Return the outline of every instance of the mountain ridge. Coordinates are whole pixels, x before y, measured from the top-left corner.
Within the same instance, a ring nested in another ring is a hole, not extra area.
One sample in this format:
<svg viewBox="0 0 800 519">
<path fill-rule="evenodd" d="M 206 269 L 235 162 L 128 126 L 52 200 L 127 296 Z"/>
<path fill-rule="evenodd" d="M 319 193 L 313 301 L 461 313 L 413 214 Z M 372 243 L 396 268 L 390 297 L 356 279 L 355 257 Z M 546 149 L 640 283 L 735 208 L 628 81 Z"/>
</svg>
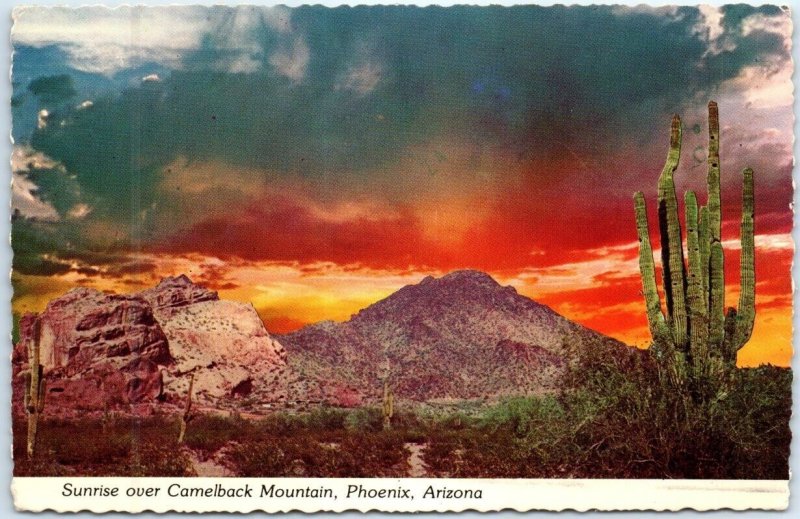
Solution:
<svg viewBox="0 0 800 519">
<path fill-rule="evenodd" d="M 555 390 L 566 365 L 564 342 L 571 340 L 587 346 L 594 341 L 621 343 L 571 321 L 544 305 L 519 294 L 512 286 L 502 286 L 486 273 L 473 270 L 458 270 L 437 278 L 428 276 L 416 284 L 406 286 L 354 314 L 349 320 L 339 323 L 328 321 L 312 324 L 293 332 L 276 336 L 286 349 L 290 365 L 324 379 L 345 379 L 349 384 L 361 387 L 366 399 L 373 399 L 384 378 L 389 378 L 398 397 L 419 400 L 448 398 L 493 399 L 504 395 Z"/>
<path fill-rule="evenodd" d="M 130 294 L 110 294 L 87 288 L 74 289 L 51 301 L 40 315 L 26 314 L 20 321 L 21 338 L 14 350 L 15 396 L 20 394 L 26 356 L 24 344 L 33 336 L 34 321 L 39 318 L 42 329 L 42 361 L 48 372 L 51 400 L 66 409 L 102 409 L 111 406 L 155 405 L 182 402 L 193 377 L 195 398 L 200 406 L 261 412 L 273 409 L 305 409 L 312 405 L 356 406 L 380 400 L 385 379 L 399 399 L 422 402 L 471 399 L 494 400 L 505 396 L 556 391 L 568 362 L 565 342 L 590 347 L 598 342 L 622 344 L 573 322 L 480 271 L 462 270 L 438 278 L 428 277 L 360 310 L 346 322 L 320 321 L 289 334 L 271 335 L 251 304 L 219 299 L 217 293 L 192 282 L 187 276 L 167 277 L 154 287 Z"/>
</svg>

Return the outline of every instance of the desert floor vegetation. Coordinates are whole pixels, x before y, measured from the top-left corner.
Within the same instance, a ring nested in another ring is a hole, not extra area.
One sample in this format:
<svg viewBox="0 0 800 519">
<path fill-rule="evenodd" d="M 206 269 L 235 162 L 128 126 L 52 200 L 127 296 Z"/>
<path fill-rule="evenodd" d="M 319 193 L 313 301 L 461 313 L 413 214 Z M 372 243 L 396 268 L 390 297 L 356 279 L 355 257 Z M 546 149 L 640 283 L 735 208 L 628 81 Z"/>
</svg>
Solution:
<svg viewBox="0 0 800 519">
<path fill-rule="evenodd" d="M 382 409 L 378 406 L 349 409 L 321 407 L 300 413 L 278 412 L 256 419 L 230 414 L 200 414 L 189 424 L 183 445 L 178 445 L 179 415 L 140 417 L 121 416 L 72 419 L 42 419 L 35 458 L 27 460 L 25 416 L 14 417 L 15 475 L 66 476 L 203 476 L 203 464 L 216 464 L 226 475 L 304 477 L 401 477 L 420 474 L 427 477 L 560 478 L 710 478 L 787 479 L 791 406 L 791 370 L 771 367 L 733 370 L 726 391 L 713 400 L 697 402 L 659 375 L 659 364 L 644 351 L 609 352 L 599 348 L 586 351 L 572 363 L 559 393 L 509 398 L 478 408 L 471 402 L 445 410 L 399 401 L 390 429 L 384 429 Z M 414 458 L 421 467 L 411 468 Z"/>
</svg>

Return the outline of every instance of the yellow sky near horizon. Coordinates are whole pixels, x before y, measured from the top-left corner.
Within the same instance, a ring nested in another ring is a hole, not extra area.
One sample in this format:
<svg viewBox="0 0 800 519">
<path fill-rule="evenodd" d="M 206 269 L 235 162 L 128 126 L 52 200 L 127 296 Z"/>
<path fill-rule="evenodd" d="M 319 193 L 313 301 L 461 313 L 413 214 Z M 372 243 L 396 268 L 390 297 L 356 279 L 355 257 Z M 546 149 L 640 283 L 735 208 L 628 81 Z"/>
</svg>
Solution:
<svg viewBox="0 0 800 519">
<path fill-rule="evenodd" d="M 404 286 L 417 283 L 428 274 L 438 277 L 447 272 L 428 269 L 397 271 L 323 263 L 305 265 L 291 262 L 257 262 L 235 259 L 227 260 L 194 254 L 177 256 L 148 254 L 138 257 L 143 262 L 157 265 L 152 271 L 119 276 L 101 275 L 87 277 L 75 272 L 46 277 L 14 273 L 12 279 L 25 290 L 14 295 L 13 310 L 16 314 L 42 311 L 50 300 L 79 285 L 121 293 L 133 292 L 155 285 L 164 276 L 186 274 L 195 282 L 218 291 L 221 298 L 252 303 L 271 333 L 284 333 L 321 320 L 345 321 L 360 310 L 388 296 Z M 549 306 L 565 317 L 637 347 L 646 347 L 650 340 L 639 283 L 635 243 L 607 249 L 585 261 L 516 272 L 489 272 L 500 284 L 513 286 L 522 294 Z M 739 366 L 757 366 L 764 363 L 790 367 L 792 354 L 792 318 L 791 295 L 779 286 L 775 293 L 761 293 L 769 287 L 759 283 L 757 290 L 757 316 L 752 338 L 739 354 Z M 776 251 L 790 259 L 794 244 L 782 234 L 769 239 L 759 237 L 759 252 Z M 726 296 L 729 305 L 738 301 L 738 288 L 729 280 Z M 613 293 L 615 299 L 607 299 L 606 293 Z"/>
</svg>

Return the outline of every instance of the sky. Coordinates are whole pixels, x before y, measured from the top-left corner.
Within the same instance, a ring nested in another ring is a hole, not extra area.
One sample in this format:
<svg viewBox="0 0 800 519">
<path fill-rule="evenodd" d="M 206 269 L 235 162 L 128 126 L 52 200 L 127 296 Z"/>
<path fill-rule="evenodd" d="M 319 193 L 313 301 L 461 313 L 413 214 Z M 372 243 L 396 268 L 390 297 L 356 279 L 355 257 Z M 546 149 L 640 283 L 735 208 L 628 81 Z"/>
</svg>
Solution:
<svg viewBox="0 0 800 519">
<path fill-rule="evenodd" d="M 692 188 L 705 203 L 707 104 L 712 98 L 720 105 L 723 215 L 728 306 L 738 301 L 738 249 L 742 168 L 755 168 L 757 313 L 753 339 L 739 354 L 739 365 L 789 365 L 791 356 L 793 101 L 790 16 L 776 7 L 717 7 L 373 7 L 346 8 L 298 7 L 19 8 L 14 12 L 12 85 L 13 149 L 12 225 L 14 314 L 42 310 L 50 300 L 79 285 L 126 293 L 151 286 L 165 276 L 183 273 L 230 299 L 252 302 L 271 332 L 286 332 L 323 319 L 342 320 L 405 285 L 462 268 L 480 269 L 571 319 L 636 346 L 647 346 L 649 338 L 639 275 L 632 193 L 642 190 L 648 198 L 653 242 L 657 249 L 655 203 L 657 179 L 665 159 L 672 113 L 681 114 L 684 132 L 683 155 L 676 177 L 678 195 Z"/>
</svg>

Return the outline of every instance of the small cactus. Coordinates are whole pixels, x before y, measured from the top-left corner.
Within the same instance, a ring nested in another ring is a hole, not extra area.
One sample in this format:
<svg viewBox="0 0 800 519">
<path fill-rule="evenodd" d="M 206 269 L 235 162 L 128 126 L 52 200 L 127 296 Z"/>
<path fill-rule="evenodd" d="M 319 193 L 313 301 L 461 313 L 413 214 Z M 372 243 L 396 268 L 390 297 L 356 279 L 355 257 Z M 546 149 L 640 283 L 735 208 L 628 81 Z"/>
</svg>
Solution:
<svg viewBox="0 0 800 519">
<path fill-rule="evenodd" d="M 383 402 L 383 406 L 382 410 L 383 414 L 383 427 L 385 431 L 391 428 L 391 419 L 393 418 L 394 410 L 394 398 L 393 393 L 387 382 L 389 381 L 384 381 Z"/>
<path fill-rule="evenodd" d="M 29 370 L 25 377 L 26 381 L 24 405 L 28 416 L 27 453 L 28 458 L 32 459 L 35 455 L 39 416 L 44 410 L 46 384 L 43 367 L 40 362 L 41 320 L 37 317 L 33 323 L 33 333 L 27 344 L 29 363 Z"/>
<path fill-rule="evenodd" d="M 194 374 L 192 374 L 190 378 L 184 409 L 184 410 L 180 418 L 180 429 L 177 443 L 181 445 L 184 441 L 187 425 L 194 417 L 191 412 L 192 406 L 192 397 Z"/>
</svg>

